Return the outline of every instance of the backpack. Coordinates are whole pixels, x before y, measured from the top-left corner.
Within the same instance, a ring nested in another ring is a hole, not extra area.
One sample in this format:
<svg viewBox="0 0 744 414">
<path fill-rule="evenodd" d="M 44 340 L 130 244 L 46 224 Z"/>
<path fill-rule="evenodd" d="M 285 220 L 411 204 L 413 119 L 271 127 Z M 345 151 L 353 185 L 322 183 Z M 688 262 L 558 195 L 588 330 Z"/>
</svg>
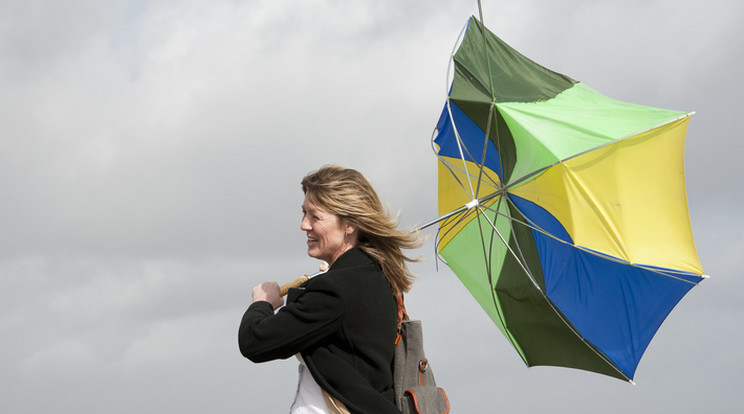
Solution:
<svg viewBox="0 0 744 414">
<path fill-rule="evenodd" d="M 405 308 L 402 295 L 397 297 L 398 305 L 398 333 L 395 343 L 396 344 L 393 368 L 395 399 L 396 406 L 405 414 L 445 414 L 450 412 L 449 401 L 445 392 L 442 388 L 437 387 L 431 367 L 424 354 L 422 325 L 420 320 L 410 320 Z"/>
</svg>

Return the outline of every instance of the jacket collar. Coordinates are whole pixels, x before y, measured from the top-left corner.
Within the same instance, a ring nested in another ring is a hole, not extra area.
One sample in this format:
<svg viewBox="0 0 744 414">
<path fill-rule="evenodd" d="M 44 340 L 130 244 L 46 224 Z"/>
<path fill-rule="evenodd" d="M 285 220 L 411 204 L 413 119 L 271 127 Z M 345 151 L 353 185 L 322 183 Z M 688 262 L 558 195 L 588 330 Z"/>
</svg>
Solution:
<svg viewBox="0 0 744 414">
<path fill-rule="evenodd" d="M 334 270 L 342 269 L 348 267 L 374 262 L 374 259 L 366 254 L 364 251 L 357 247 L 355 247 L 345 252 L 330 266 L 329 271 Z"/>
</svg>

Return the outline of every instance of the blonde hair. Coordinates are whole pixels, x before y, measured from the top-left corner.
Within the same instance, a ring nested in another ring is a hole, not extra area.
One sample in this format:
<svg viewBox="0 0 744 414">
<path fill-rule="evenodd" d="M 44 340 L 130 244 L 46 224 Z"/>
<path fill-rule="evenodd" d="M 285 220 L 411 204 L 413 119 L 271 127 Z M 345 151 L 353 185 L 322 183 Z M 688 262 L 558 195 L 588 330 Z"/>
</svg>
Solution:
<svg viewBox="0 0 744 414">
<path fill-rule="evenodd" d="M 406 262 L 416 262 L 420 260 L 410 258 L 403 254 L 402 249 L 416 249 L 424 243 L 419 237 L 417 232 L 397 230 L 398 220 L 391 217 L 388 208 L 384 210 L 377 194 L 369 181 L 358 171 L 337 166 L 326 166 L 307 175 L 301 182 L 302 190 L 311 202 L 321 208 L 336 215 L 343 223 L 353 225 L 358 231 L 358 247 L 377 260 L 392 287 L 394 294 L 398 295 L 409 291 L 416 276 L 409 271 Z"/>
</svg>

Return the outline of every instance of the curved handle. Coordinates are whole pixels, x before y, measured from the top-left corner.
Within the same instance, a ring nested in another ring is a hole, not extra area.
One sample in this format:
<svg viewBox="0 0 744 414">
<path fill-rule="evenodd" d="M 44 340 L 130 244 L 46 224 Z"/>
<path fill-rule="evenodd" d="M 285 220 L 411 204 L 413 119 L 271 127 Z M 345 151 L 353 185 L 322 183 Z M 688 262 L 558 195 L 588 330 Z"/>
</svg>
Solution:
<svg viewBox="0 0 744 414">
<path fill-rule="evenodd" d="M 280 287 L 280 292 L 281 296 L 285 296 L 290 288 L 296 288 L 309 279 L 309 277 L 305 275 L 304 275 L 289 283 L 285 284 Z"/>
</svg>

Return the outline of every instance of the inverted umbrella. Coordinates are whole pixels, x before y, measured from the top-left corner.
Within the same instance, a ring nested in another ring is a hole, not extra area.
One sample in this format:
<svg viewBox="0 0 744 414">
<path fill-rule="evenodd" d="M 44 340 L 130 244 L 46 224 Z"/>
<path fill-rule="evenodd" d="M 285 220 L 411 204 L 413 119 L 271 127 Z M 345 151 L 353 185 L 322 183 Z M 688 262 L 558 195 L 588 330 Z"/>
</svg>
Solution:
<svg viewBox="0 0 744 414">
<path fill-rule="evenodd" d="M 632 381 L 638 362 L 658 328 L 680 299 L 705 277 L 696 252 L 690 226 L 684 178 L 684 139 L 691 113 L 652 108 L 613 100 L 569 77 L 544 68 L 510 47 L 471 17 L 452 59 L 453 74 L 448 96 L 432 140 L 439 162 L 439 209 L 438 252 L 518 352 L 528 366 L 541 365 L 573 367 Z"/>
</svg>

